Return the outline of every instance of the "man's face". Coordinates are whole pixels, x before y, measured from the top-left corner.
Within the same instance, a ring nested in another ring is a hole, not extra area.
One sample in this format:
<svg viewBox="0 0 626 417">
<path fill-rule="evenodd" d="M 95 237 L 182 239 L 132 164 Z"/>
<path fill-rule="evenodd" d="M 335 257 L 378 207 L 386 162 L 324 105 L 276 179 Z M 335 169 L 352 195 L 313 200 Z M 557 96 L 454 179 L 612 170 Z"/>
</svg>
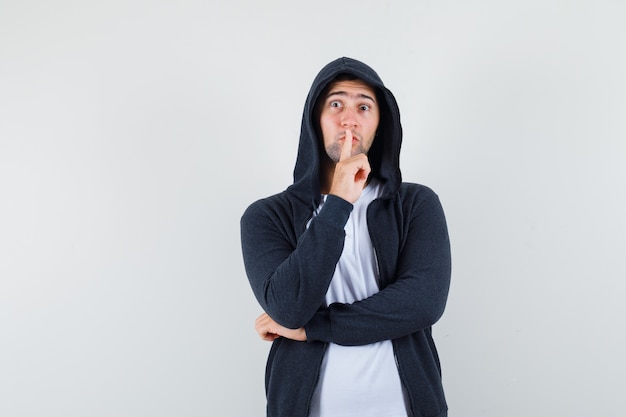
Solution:
<svg viewBox="0 0 626 417">
<path fill-rule="evenodd" d="M 352 156 L 361 153 L 367 154 L 373 142 L 380 119 L 379 109 L 374 90 L 365 83 L 359 80 L 351 80 L 347 81 L 339 81 L 330 85 L 326 97 L 322 97 L 320 116 L 320 124 L 325 150 L 331 161 L 338 162 L 347 129 L 351 130 L 353 135 Z"/>
</svg>

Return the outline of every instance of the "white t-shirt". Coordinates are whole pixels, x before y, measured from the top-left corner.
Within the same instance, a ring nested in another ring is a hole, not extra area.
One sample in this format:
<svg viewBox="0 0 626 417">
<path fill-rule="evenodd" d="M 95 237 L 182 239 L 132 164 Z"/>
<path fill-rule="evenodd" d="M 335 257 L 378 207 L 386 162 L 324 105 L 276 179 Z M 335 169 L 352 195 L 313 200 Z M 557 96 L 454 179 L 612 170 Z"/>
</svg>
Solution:
<svg viewBox="0 0 626 417">
<path fill-rule="evenodd" d="M 403 390 L 396 365 L 391 341 L 387 340 L 363 346 L 341 346 L 330 342 L 322 364 L 319 381 L 312 399 L 309 417 L 404 417 L 408 416 Z M 379 291 L 377 283 L 378 269 L 367 226 L 366 215 L 367 205 L 381 195 L 382 185 L 373 180 L 367 186 L 359 199 L 355 204 L 345 227 L 346 236 L 343 250 L 326 296 L 326 304 L 335 302 L 350 303 L 367 298 Z M 315 214 L 319 213 L 326 199 L 325 195 Z"/>
</svg>

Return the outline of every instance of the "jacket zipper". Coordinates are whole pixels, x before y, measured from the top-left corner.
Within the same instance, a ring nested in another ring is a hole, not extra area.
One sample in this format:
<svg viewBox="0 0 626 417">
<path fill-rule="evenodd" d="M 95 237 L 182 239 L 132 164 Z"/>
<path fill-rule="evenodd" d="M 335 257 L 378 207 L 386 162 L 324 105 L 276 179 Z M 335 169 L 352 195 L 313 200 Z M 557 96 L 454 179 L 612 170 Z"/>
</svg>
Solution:
<svg viewBox="0 0 626 417">
<path fill-rule="evenodd" d="M 377 270 L 376 279 L 377 286 L 379 291 L 381 290 L 381 286 L 380 267 L 377 252 L 375 245 L 374 245 L 372 241 L 373 253 Z"/>
<path fill-rule="evenodd" d="M 395 340 L 391 340 L 392 343 L 394 359 L 403 390 L 403 397 L 405 396 L 408 403 L 407 405 L 408 407 L 409 417 L 415 416 L 412 406 L 412 402 L 410 393 L 406 385 L 396 351 L 397 351 L 397 348 Z"/>
<path fill-rule="evenodd" d="M 402 387 L 402 388 L 406 393 L 408 404 L 407 404 L 409 413 L 411 413 L 410 416 L 414 416 L 415 414 L 412 407 L 410 395 L 409 391 L 406 385 L 398 358 L 397 353 L 397 348 L 395 340 L 391 340 L 392 344 L 394 359 Z M 368 230 L 372 244 L 375 260 L 375 264 L 377 268 L 376 281 L 377 281 L 378 289 L 381 290 L 381 283 L 382 281 L 381 270 L 377 253 L 376 244 L 374 240 L 370 231 L 369 216 L 368 217 Z M 371 202 L 369 207 L 368 205 L 368 212 L 371 205 Z M 375 199 L 372 203 L 374 203 Z"/>
<path fill-rule="evenodd" d="M 310 392 L 310 393 L 308 397 L 306 411 L 305 417 L 309 416 L 310 412 L 311 402 L 312 404 L 312 398 L 319 382 L 321 371 L 321 366 L 325 357 L 326 352 L 328 348 L 329 343 L 325 343 L 324 346 L 323 353 L 319 362 L 318 363 L 316 372 L 317 376 L 314 385 L 313 383 L 313 388 Z"/>
<path fill-rule="evenodd" d="M 377 198 L 370 203 L 367 208 L 366 215 L 366 221 L 368 232 L 372 246 L 377 272 L 375 276 L 376 278 L 376 283 L 379 291 L 381 290 L 382 286 L 381 268 L 380 267 L 379 260 L 377 252 L 377 245 L 371 232 L 371 227 L 369 219 L 370 218 L 369 214 L 372 204 L 376 203 Z"/>
</svg>

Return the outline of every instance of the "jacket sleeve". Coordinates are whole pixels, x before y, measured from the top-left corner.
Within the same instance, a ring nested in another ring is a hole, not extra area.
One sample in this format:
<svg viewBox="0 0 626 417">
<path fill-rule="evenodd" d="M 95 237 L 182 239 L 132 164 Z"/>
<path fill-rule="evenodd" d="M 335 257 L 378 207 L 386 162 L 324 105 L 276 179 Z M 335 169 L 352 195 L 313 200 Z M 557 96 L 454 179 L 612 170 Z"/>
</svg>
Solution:
<svg viewBox="0 0 626 417">
<path fill-rule="evenodd" d="M 248 208 L 241 219 L 241 238 L 244 263 L 249 281 L 255 296 L 260 305 L 267 314 L 280 324 L 288 328 L 299 328 L 309 321 L 324 302 L 324 298 L 343 248 L 345 236 L 344 228 L 353 206 L 343 199 L 330 195 L 318 215 L 313 218 L 309 226 L 300 237 L 296 239 L 293 210 L 272 204 L 267 200 L 261 200 Z"/>
<path fill-rule="evenodd" d="M 318 311 L 305 327 L 308 340 L 331 342 L 342 345 L 361 345 L 398 338 L 430 327 L 441 317 L 445 308 L 449 289 L 451 273 L 451 261 L 450 246 L 445 217 L 437 196 L 433 193 L 430 197 L 421 202 L 412 213 L 409 219 L 406 239 L 400 250 L 395 276 L 391 278 L 392 283 L 370 297 L 351 304 L 335 303 L 322 310 Z"/>
</svg>

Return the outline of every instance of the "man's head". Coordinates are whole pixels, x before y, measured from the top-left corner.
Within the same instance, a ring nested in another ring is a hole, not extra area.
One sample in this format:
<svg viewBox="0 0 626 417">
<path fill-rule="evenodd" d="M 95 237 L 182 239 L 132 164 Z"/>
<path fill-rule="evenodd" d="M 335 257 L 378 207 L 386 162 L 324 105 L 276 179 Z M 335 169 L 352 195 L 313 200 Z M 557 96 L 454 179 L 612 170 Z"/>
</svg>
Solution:
<svg viewBox="0 0 626 417">
<path fill-rule="evenodd" d="M 402 141 L 402 130 L 398 105 L 393 95 L 373 69 L 363 62 L 347 57 L 341 57 L 325 65 L 318 73 L 313 81 L 305 102 L 296 161 L 293 173 L 294 182 L 290 189 L 295 192 L 301 192 L 301 198 L 305 201 L 311 196 L 307 194 L 311 191 L 316 202 L 319 197 L 318 192 L 325 187 L 334 170 L 343 150 L 344 160 L 348 153 L 347 144 L 344 148 L 344 135 L 348 129 L 357 140 L 351 143 L 351 155 L 366 154 L 371 170 L 369 175 L 385 184 L 385 188 L 390 191 L 397 189 L 401 183 L 401 174 L 399 166 L 399 158 Z M 348 116 L 342 120 L 341 116 Z"/>
<path fill-rule="evenodd" d="M 327 155 L 334 163 L 338 162 L 346 131 L 348 129 L 352 132 L 353 140 L 352 156 L 361 153 L 367 154 L 373 143 L 380 120 L 380 107 L 375 89 L 356 77 L 345 74 L 341 74 L 329 83 L 320 95 L 317 105 L 317 115 L 319 115 L 319 124 L 322 144 Z"/>
</svg>

